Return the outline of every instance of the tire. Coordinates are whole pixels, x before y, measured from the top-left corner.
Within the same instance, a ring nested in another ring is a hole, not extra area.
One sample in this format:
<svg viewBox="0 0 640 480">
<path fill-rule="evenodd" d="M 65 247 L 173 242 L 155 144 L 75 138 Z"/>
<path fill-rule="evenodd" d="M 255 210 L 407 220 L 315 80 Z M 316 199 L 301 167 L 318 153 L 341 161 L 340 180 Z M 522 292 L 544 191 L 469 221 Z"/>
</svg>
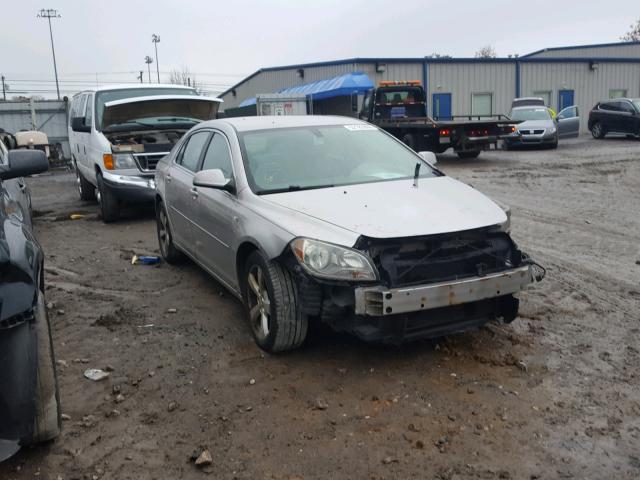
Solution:
<svg viewBox="0 0 640 480">
<path fill-rule="evenodd" d="M 84 201 L 91 201 L 96 199 L 96 190 L 94 186 L 88 181 L 84 177 L 79 170 L 76 163 L 74 161 L 74 167 L 76 174 L 76 182 L 79 194 L 80 199 Z"/>
<path fill-rule="evenodd" d="M 480 150 L 475 150 L 473 151 L 463 151 L 457 152 L 458 157 L 461 159 L 469 159 L 476 158 L 481 154 Z"/>
<path fill-rule="evenodd" d="M 97 176 L 98 191 L 97 198 L 100 206 L 102 218 L 105 223 L 110 223 L 116 221 L 119 217 L 119 201 L 106 186 L 101 174 L 99 172 Z"/>
<path fill-rule="evenodd" d="M 402 138 L 402 142 L 415 151 L 416 151 L 416 142 L 415 138 L 413 134 L 405 134 Z"/>
<path fill-rule="evenodd" d="M 549 144 L 549 149 L 557 149 L 558 147 L 558 139 L 556 139 L 553 143 Z"/>
<path fill-rule="evenodd" d="M 36 312 L 36 335 L 38 347 L 38 358 L 36 396 L 35 402 L 36 410 L 34 421 L 33 437 L 27 440 L 23 443 L 32 444 L 51 440 L 59 435 L 61 427 L 60 405 L 58 383 L 55 368 L 55 359 L 49 321 L 44 300 L 44 294 L 40 291 L 38 297 L 38 302 Z"/>
<path fill-rule="evenodd" d="M 158 240 L 161 254 L 163 258 L 167 263 L 174 264 L 179 262 L 183 258 L 183 254 L 178 250 L 173 241 L 173 238 L 167 212 L 163 202 L 159 201 L 156 206 L 156 219 Z"/>
<path fill-rule="evenodd" d="M 603 139 L 606 134 L 606 132 L 604 128 L 600 122 L 597 122 L 592 125 L 591 130 L 591 131 L 593 138 L 598 139 Z"/>
<path fill-rule="evenodd" d="M 257 250 L 250 254 L 245 264 L 243 279 L 243 297 L 248 319 L 254 339 L 260 348 L 271 353 L 287 351 L 300 347 L 306 338 L 308 330 L 308 317 L 303 313 L 298 302 L 297 290 L 291 274 L 277 263 L 266 260 Z"/>
</svg>

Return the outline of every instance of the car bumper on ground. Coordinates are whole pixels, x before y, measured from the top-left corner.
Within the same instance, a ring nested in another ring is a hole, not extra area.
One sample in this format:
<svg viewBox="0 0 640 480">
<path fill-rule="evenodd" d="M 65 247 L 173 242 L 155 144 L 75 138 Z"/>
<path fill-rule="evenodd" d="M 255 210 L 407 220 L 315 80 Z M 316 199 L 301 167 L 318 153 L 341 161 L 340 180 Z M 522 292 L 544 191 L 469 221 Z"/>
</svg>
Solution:
<svg viewBox="0 0 640 480">
<path fill-rule="evenodd" d="M 121 200 L 132 202 L 152 202 L 155 197 L 155 180 L 153 176 L 133 175 L 123 175 L 107 172 L 103 172 L 103 179 L 105 184 L 114 195 Z"/>
<path fill-rule="evenodd" d="M 516 293 L 522 290 L 529 284 L 534 282 L 530 266 L 523 266 L 518 268 L 479 277 L 468 278 L 454 281 L 391 289 L 380 286 L 368 287 L 359 287 L 355 289 L 355 311 L 356 315 L 375 316 L 381 316 L 402 314 L 463 304 Z"/>
</svg>

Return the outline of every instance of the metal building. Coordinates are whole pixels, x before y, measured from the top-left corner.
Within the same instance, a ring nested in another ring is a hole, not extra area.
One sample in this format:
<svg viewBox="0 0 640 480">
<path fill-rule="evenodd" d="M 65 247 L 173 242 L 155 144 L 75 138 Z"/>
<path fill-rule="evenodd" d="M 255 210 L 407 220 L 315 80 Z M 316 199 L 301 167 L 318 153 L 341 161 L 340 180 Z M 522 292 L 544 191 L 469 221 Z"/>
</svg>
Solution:
<svg viewBox="0 0 640 480">
<path fill-rule="evenodd" d="M 588 112 L 598 101 L 618 97 L 640 97 L 640 42 L 616 43 L 550 48 L 519 57 L 482 59 L 470 58 L 359 58 L 276 67 L 262 68 L 221 94 L 226 112 L 262 93 L 271 93 L 356 72 L 366 74 L 373 84 L 386 80 L 421 80 L 427 92 L 430 114 L 442 118 L 457 115 L 508 114 L 512 98 L 520 96 L 536 96 L 544 98 L 549 106 L 558 111 L 567 106 L 575 105 L 579 106 L 582 132 L 586 131 Z M 315 106 L 314 113 L 325 113 L 329 110 L 335 113 L 356 116 L 360 103 L 345 95 L 335 97 L 329 106 L 329 99 Z"/>
</svg>

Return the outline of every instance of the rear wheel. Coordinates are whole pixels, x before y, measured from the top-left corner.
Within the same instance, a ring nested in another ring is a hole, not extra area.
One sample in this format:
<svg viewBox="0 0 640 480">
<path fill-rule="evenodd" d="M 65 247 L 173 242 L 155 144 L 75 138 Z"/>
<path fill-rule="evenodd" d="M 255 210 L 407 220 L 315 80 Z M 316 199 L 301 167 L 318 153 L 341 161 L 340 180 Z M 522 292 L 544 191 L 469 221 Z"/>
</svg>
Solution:
<svg viewBox="0 0 640 480">
<path fill-rule="evenodd" d="M 119 201 L 113 194 L 106 185 L 104 181 L 101 173 L 97 173 L 97 180 L 98 187 L 97 192 L 97 198 L 100 206 L 102 218 L 105 223 L 110 223 L 117 220 L 119 217 Z"/>
<path fill-rule="evenodd" d="M 298 298 L 295 284 L 290 273 L 278 264 L 267 260 L 256 250 L 249 257 L 246 263 L 244 271 L 243 293 L 245 306 L 254 339 L 259 347 L 269 352 L 280 352 L 294 349 L 302 345 L 307 335 L 308 327 L 308 319 L 298 304 Z"/>
<path fill-rule="evenodd" d="M 416 145 L 417 143 L 414 135 L 412 134 L 405 134 L 402 139 L 402 142 L 406 144 L 406 145 L 414 150 L 416 150 Z"/>
<path fill-rule="evenodd" d="M 74 163 L 75 170 L 76 174 L 76 182 L 79 194 L 80 199 L 84 201 L 90 201 L 96 199 L 95 188 L 90 182 L 86 180 L 78 168 L 77 163 Z"/>
<path fill-rule="evenodd" d="M 606 133 L 604 128 L 600 122 L 597 122 L 592 125 L 591 130 L 592 136 L 596 139 L 602 139 L 605 135 Z"/>
<path fill-rule="evenodd" d="M 159 201 L 156 208 L 157 231 L 160 250 L 164 260 L 171 264 L 176 263 L 182 258 L 181 252 L 175 247 L 167 212 L 163 202 Z"/>
<path fill-rule="evenodd" d="M 61 423 L 59 394 L 57 378 L 55 368 L 55 361 L 50 326 L 44 300 L 44 294 L 39 291 L 36 313 L 36 334 L 38 346 L 38 359 L 36 397 L 35 401 L 36 409 L 32 439 L 28 439 L 25 443 L 37 443 L 47 441 L 57 437 L 60 431 Z"/>
<path fill-rule="evenodd" d="M 476 158 L 481 154 L 480 150 L 474 150 L 472 151 L 461 151 L 457 152 L 458 157 L 461 159 L 469 159 Z"/>
</svg>

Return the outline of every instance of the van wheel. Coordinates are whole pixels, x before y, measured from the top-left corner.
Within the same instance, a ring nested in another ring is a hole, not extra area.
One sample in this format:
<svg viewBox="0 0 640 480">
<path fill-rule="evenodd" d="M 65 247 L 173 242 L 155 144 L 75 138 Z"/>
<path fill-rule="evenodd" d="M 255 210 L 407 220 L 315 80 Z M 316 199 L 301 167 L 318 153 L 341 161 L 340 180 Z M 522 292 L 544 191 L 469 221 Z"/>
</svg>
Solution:
<svg viewBox="0 0 640 480">
<path fill-rule="evenodd" d="M 603 139 L 606 133 L 601 123 L 597 122 L 592 125 L 591 129 L 592 137 L 596 139 Z"/>
<path fill-rule="evenodd" d="M 402 139 L 402 142 L 406 144 L 409 147 L 414 150 L 416 150 L 416 142 L 415 138 L 413 134 L 405 134 Z"/>
<path fill-rule="evenodd" d="M 44 442 L 59 436 L 61 426 L 60 405 L 58 383 L 55 368 L 55 361 L 50 326 L 44 299 L 44 295 L 41 290 L 38 294 L 37 308 L 35 309 L 36 323 L 37 353 L 38 359 L 36 393 L 35 405 L 36 409 L 34 424 L 33 437 L 23 442 L 28 444 Z"/>
<path fill-rule="evenodd" d="M 461 159 L 469 159 L 476 158 L 481 154 L 480 150 L 474 150 L 472 151 L 461 151 L 457 152 L 458 157 Z"/>
<path fill-rule="evenodd" d="M 74 166 L 76 174 L 76 182 L 79 194 L 81 200 L 86 201 L 96 200 L 95 188 L 90 182 L 86 180 L 79 170 L 76 163 L 74 161 Z"/>
<path fill-rule="evenodd" d="M 97 199 L 100 206 L 102 218 L 105 223 L 110 223 L 117 220 L 119 217 L 119 204 L 118 200 L 108 188 L 105 184 L 101 174 L 97 173 L 97 182 L 98 186 L 97 191 Z"/>
<path fill-rule="evenodd" d="M 182 257 L 182 253 L 175 247 L 166 209 L 162 201 L 158 201 L 156 208 L 157 231 L 160 250 L 164 260 L 171 264 L 177 263 Z"/>
<path fill-rule="evenodd" d="M 302 345 L 307 335 L 308 327 L 308 317 L 303 314 L 298 302 L 296 287 L 291 274 L 277 263 L 268 261 L 256 250 L 249 257 L 245 265 L 243 283 L 243 294 L 244 302 L 254 339 L 259 347 L 269 352 L 275 353 L 294 349 Z"/>
</svg>

